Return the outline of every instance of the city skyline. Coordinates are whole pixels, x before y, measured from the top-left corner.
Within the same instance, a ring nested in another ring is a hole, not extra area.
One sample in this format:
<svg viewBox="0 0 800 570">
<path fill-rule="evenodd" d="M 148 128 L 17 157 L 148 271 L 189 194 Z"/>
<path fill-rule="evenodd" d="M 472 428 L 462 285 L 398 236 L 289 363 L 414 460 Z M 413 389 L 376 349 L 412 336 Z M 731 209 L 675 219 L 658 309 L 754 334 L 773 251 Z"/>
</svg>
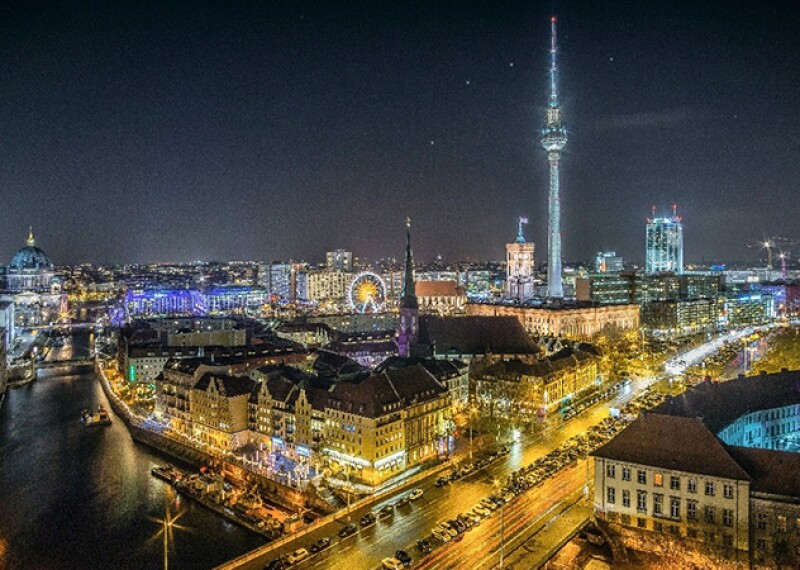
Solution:
<svg viewBox="0 0 800 570">
<path fill-rule="evenodd" d="M 509 3 L 501 7 L 408 6 L 404 10 L 343 8 L 331 15 L 314 5 L 246 11 L 201 4 L 191 11 L 173 7 L 155 12 L 120 7 L 91 14 L 75 9 L 8 7 L 2 25 L 0 74 L 11 79 L 2 94 L 0 181 L 4 203 L 0 217 L 2 259 L 19 249 L 31 225 L 40 243 L 58 263 L 321 258 L 325 251 L 340 246 L 366 258 L 397 257 L 401 247 L 396 229 L 407 214 L 414 219 L 418 259 L 500 260 L 519 214 L 530 217 L 529 236 L 543 252 L 546 244 L 547 174 L 538 139 L 547 85 L 546 42 L 550 13 L 559 15 L 564 111 L 569 113 L 570 147 L 564 153 L 564 260 L 590 259 L 596 251 L 612 248 L 626 259 L 641 260 L 645 219 L 651 203 L 664 210 L 676 201 L 686 217 L 686 261 L 755 259 L 756 252 L 745 245 L 764 235 L 798 235 L 798 204 L 790 195 L 798 167 L 797 113 L 790 105 L 799 79 L 791 58 L 797 51 L 796 14 L 778 9 L 700 7 L 552 6 Z"/>
</svg>

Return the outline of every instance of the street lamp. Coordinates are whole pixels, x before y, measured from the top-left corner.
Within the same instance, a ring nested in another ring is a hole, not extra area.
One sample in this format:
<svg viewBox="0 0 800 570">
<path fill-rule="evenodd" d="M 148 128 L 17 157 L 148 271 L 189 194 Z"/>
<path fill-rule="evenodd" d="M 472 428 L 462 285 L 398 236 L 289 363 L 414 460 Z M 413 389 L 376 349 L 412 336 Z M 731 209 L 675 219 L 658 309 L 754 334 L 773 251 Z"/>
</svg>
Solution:
<svg viewBox="0 0 800 570">
<path fill-rule="evenodd" d="M 470 462 L 472 462 L 473 456 L 473 422 L 472 417 L 473 419 L 473 414 L 477 411 L 475 406 L 473 404 L 469 409 L 469 414 L 468 418 L 469 422 L 469 456 Z"/>
</svg>

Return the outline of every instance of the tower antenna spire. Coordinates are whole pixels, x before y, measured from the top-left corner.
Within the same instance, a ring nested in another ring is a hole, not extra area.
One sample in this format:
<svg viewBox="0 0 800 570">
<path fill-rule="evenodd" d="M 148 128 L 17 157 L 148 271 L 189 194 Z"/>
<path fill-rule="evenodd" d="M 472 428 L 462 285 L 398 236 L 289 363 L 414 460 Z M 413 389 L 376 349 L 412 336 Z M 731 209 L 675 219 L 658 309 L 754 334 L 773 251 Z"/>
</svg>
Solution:
<svg viewBox="0 0 800 570">
<path fill-rule="evenodd" d="M 550 93 L 549 108 L 556 108 L 559 106 L 558 101 L 557 76 L 558 71 L 556 58 L 557 50 L 557 20 L 556 16 L 551 16 L 551 38 L 550 57 L 551 61 L 550 70 Z"/>
</svg>

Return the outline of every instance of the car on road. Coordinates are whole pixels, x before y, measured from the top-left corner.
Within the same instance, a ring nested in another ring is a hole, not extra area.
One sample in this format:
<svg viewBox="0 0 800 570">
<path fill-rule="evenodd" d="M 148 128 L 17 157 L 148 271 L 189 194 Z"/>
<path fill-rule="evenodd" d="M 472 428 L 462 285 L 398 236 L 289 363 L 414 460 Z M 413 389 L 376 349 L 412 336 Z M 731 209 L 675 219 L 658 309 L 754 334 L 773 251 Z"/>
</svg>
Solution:
<svg viewBox="0 0 800 570">
<path fill-rule="evenodd" d="M 318 540 L 311 545 L 309 549 L 311 553 L 316 553 L 326 549 L 330 547 L 331 543 L 331 539 L 327 537 Z"/>
<path fill-rule="evenodd" d="M 432 545 L 427 539 L 421 539 L 416 542 L 416 547 L 421 553 L 426 554 L 430 553 L 432 550 Z"/>
<path fill-rule="evenodd" d="M 395 553 L 395 558 L 401 562 L 405 567 L 410 566 L 412 559 L 410 555 L 406 551 L 402 550 L 397 550 Z"/>
<path fill-rule="evenodd" d="M 269 562 L 264 568 L 264 570 L 283 570 L 289 566 L 285 556 L 282 556 Z"/>
<path fill-rule="evenodd" d="M 299 548 L 293 552 L 288 555 L 286 559 L 289 565 L 293 565 L 304 560 L 310 556 L 310 554 L 307 549 L 303 548 Z"/>
<path fill-rule="evenodd" d="M 394 505 L 390 504 L 387 504 L 378 511 L 377 519 L 382 519 L 390 517 L 394 515 Z"/>
<path fill-rule="evenodd" d="M 411 491 L 408 496 L 410 500 L 416 500 L 422 497 L 424 493 L 421 489 L 417 488 Z"/>
<path fill-rule="evenodd" d="M 481 517 L 485 517 L 489 515 L 491 512 L 491 510 L 481 505 L 477 505 L 479 506 L 474 507 L 472 511 Z"/>
<path fill-rule="evenodd" d="M 370 512 L 362 516 L 360 520 L 360 525 L 363 527 L 369 526 L 375 523 L 377 519 L 374 513 Z"/>
<path fill-rule="evenodd" d="M 357 527 L 351 523 L 340 529 L 337 534 L 340 538 L 344 538 L 356 533 L 357 531 Z"/>
<path fill-rule="evenodd" d="M 398 508 L 406 506 L 410 504 L 410 500 L 409 496 L 404 496 L 397 500 L 395 504 L 395 508 Z"/>
<path fill-rule="evenodd" d="M 440 477 L 436 480 L 435 485 L 438 487 L 442 487 L 447 485 L 450 484 L 450 480 L 448 478 L 444 477 Z"/>
<path fill-rule="evenodd" d="M 449 532 L 442 528 L 437 527 L 432 530 L 432 536 L 437 539 L 444 543 L 449 542 L 452 538 Z"/>
<path fill-rule="evenodd" d="M 400 561 L 393 557 L 389 557 L 383 559 L 381 563 L 383 569 L 388 570 L 403 570 L 404 566 Z"/>
</svg>

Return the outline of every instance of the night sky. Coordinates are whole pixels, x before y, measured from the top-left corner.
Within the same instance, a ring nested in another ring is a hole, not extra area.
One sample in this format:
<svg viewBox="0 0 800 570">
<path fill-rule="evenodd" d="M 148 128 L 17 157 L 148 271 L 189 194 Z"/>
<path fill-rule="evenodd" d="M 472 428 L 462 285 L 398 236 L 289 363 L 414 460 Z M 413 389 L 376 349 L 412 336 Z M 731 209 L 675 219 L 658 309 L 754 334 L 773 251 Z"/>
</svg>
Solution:
<svg viewBox="0 0 800 570">
<path fill-rule="evenodd" d="M 800 240 L 800 10 L 796 2 L 545 2 L 517 1 L 457 3 L 430 0 L 422 2 L 60 2 L 58 6 L 24 1 L 0 7 L 0 259 L 6 260 L 23 244 L 28 225 L 34 226 L 39 244 L 58 263 L 292 258 L 319 261 L 326 249 L 341 247 L 367 258 L 402 255 L 404 216 L 414 219 L 414 249 L 418 259 L 503 259 L 504 244 L 515 236 L 515 217 L 527 214 L 540 261 L 546 250 L 547 165 L 538 140 L 547 98 L 547 54 L 550 13 L 559 17 L 562 108 L 570 136 L 562 163 L 563 255 L 569 260 L 587 258 L 600 248 L 614 249 L 630 260 L 643 259 L 644 221 L 654 203 L 665 213 L 674 201 L 684 217 L 687 261 L 755 258 L 745 244 L 771 234 Z"/>
</svg>

